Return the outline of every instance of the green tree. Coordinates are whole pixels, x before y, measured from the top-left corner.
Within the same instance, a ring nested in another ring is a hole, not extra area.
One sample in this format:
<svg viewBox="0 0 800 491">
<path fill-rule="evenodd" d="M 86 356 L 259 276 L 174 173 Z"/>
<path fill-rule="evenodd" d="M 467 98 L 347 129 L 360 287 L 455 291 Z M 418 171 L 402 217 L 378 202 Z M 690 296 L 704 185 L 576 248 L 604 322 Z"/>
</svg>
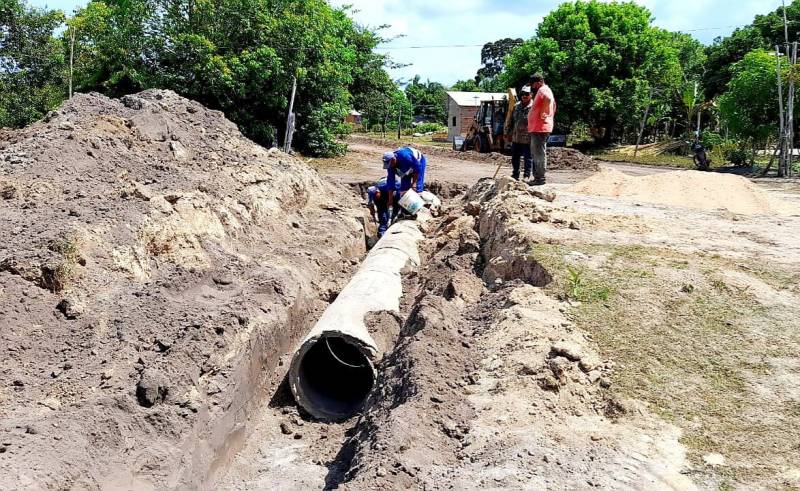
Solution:
<svg viewBox="0 0 800 491">
<path fill-rule="evenodd" d="M 537 30 L 536 36 L 514 50 L 505 60 L 507 68 L 501 76 L 503 86 L 518 87 L 524 84 L 532 73 L 539 71 L 544 73 L 549 85 L 553 87 L 558 103 L 557 124 L 567 129 L 576 123 L 584 123 L 599 129 L 598 134 L 610 139 L 636 127 L 647 106 L 652 103 L 651 94 L 664 94 L 671 98 L 672 88 L 683 82 L 683 72 L 674 35 L 651 25 L 652 16 L 648 10 L 631 2 L 579 1 L 563 4 L 544 18 Z"/>
<path fill-rule="evenodd" d="M 774 51 L 776 45 L 783 45 L 786 40 L 786 32 L 784 28 L 784 16 L 783 7 L 779 6 L 772 12 L 756 16 L 751 24 L 736 30 L 729 36 L 722 38 L 717 38 L 712 45 L 707 48 L 708 63 L 706 75 L 704 82 L 704 91 L 709 98 L 714 98 L 725 91 L 728 83 L 733 75 L 731 67 L 753 50 L 762 49 L 769 51 Z M 797 27 L 800 23 L 800 0 L 792 0 L 786 7 L 786 16 L 788 23 L 788 41 L 792 42 L 800 40 Z"/>
<path fill-rule="evenodd" d="M 0 0 L 0 127 L 20 127 L 38 119 L 61 103 L 66 96 L 66 86 L 64 82 L 64 57 L 60 44 L 51 34 L 64 23 L 64 17 L 61 11 L 31 8 L 22 0 Z"/>
<path fill-rule="evenodd" d="M 768 47 L 768 41 L 763 38 L 759 29 L 752 27 L 745 27 L 740 29 L 736 29 L 729 37 L 716 39 L 713 44 L 706 49 L 707 61 L 706 67 L 707 71 L 703 81 L 703 89 L 709 98 L 714 98 L 724 92 L 732 76 L 731 68 L 738 61 L 742 60 L 746 54 L 756 49 L 764 49 Z"/>
<path fill-rule="evenodd" d="M 70 29 L 75 29 L 76 39 L 74 86 L 81 91 L 99 91 L 113 97 L 117 97 L 153 86 L 157 73 L 156 62 L 160 54 L 156 47 L 166 45 L 163 39 L 157 40 L 159 32 L 152 27 L 159 21 L 155 15 L 157 4 L 147 0 L 110 0 L 91 2 L 69 21 Z M 64 45 L 71 41 L 65 32 Z"/>
<path fill-rule="evenodd" d="M 78 36 L 78 58 L 76 84 L 79 90 L 99 90 L 115 96 L 149 87 L 168 88 L 224 112 L 251 138 L 266 145 L 282 139 L 293 78 L 297 78 L 295 109 L 297 115 L 295 144 L 309 153 L 329 155 L 340 153 L 344 147 L 335 139 L 348 130 L 342 120 L 354 102 L 354 95 L 381 90 L 384 58 L 374 53 L 373 49 L 380 39 L 376 33 L 355 24 L 344 9 L 333 9 L 325 0 L 221 0 L 214 2 L 198 2 L 194 0 L 92 0 L 73 20 Z"/>
<path fill-rule="evenodd" d="M 777 105 L 776 67 L 775 57 L 771 52 L 756 50 L 748 54 L 731 68 L 732 78 L 728 86 L 728 90 L 719 97 L 719 109 L 722 117 L 732 134 L 742 139 L 751 141 L 754 146 L 765 141 L 771 136 L 777 133 L 777 125 L 779 118 Z"/>
<path fill-rule="evenodd" d="M 506 38 L 484 44 L 481 51 L 481 62 L 484 66 L 478 70 L 474 81 L 481 87 L 481 91 L 494 92 L 503 92 L 506 90 L 502 86 L 502 81 L 497 78 L 505 68 L 504 59 L 515 48 L 523 44 L 522 38 Z"/>
<path fill-rule="evenodd" d="M 396 128 L 397 120 L 399 116 L 404 127 L 409 127 L 413 117 L 413 108 L 402 90 L 389 80 L 390 86 L 384 90 L 363 92 L 355 97 L 355 107 L 362 113 L 364 124 L 367 128 L 372 129 L 378 127 L 384 132 L 388 128 Z"/>
<path fill-rule="evenodd" d="M 689 35 L 681 33 L 667 33 L 671 44 L 677 52 L 682 73 L 673 80 L 674 83 L 669 86 L 670 92 L 664 95 L 672 95 L 673 99 L 666 99 L 672 105 L 668 112 L 674 121 L 681 123 L 687 133 L 693 130 L 697 114 L 704 106 L 705 97 L 702 88 L 702 83 L 706 70 L 705 64 L 707 60 L 704 46 Z"/>
<path fill-rule="evenodd" d="M 678 59 L 684 80 L 689 81 L 701 81 L 707 71 L 707 58 L 705 46 L 688 34 L 676 32 L 670 32 L 664 31 L 666 36 L 669 40 L 669 44 L 677 51 Z"/>
<path fill-rule="evenodd" d="M 473 92 L 484 92 L 484 90 L 476 83 L 474 79 L 470 79 L 466 80 L 460 80 L 453 84 L 451 88 L 452 91 Z"/>
<path fill-rule="evenodd" d="M 774 11 L 761 15 L 756 15 L 752 24 L 759 32 L 761 36 L 769 45 L 767 49 L 774 48 L 774 44 L 783 44 L 786 40 L 786 32 L 784 28 L 784 14 L 783 7 L 779 6 Z M 788 22 L 788 40 L 790 43 L 799 40 L 797 26 L 800 21 L 800 0 L 792 0 L 786 7 L 786 18 Z"/>
<path fill-rule="evenodd" d="M 368 129 L 378 125 L 384 131 L 393 125 L 396 127 L 398 116 L 402 118 L 401 122 L 404 127 L 409 127 L 413 117 L 413 108 L 402 91 L 385 70 L 385 66 L 394 66 L 389 59 L 384 56 L 373 54 L 371 48 L 375 45 L 389 40 L 380 37 L 379 32 L 386 26 L 381 26 L 373 32 L 365 30 L 362 39 L 367 42 L 359 52 L 363 55 L 363 60 L 353 75 L 354 81 L 351 85 L 350 90 L 353 95 L 353 106 L 362 113 L 364 124 Z"/>
<path fill-rule="evenodd" d="M 406 96 L 413 107 L 413 112 L 414 116 L 423 117 L 429 121 L 444 124 L 447 116 L 446 99 L 447 97 L 445 87 L 440 83 L 428 81 L 424 83 L 420 82 L 421 78 L 418 74 L 406 87 L 405 92 Z"/>
</svg>

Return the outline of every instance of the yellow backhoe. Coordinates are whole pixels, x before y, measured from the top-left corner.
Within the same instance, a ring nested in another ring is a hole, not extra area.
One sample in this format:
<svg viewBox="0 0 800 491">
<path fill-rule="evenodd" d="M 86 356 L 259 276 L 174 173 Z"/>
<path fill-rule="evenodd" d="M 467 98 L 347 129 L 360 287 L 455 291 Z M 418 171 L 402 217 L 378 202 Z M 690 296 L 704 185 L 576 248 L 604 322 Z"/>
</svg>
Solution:
<svg viewBox="0 0 800 491">
<path fill-rule="evenodd" d="M 503 99 L 482 101 L 466 134 L 461 150 L 474 150 L 481 153 L 497 152 L 506 153 L 510 152 L 511 140 L 506 138 L 504 129 L 509 126 L 514 106 L 517 100 L 516 89 L 510 88 Z"/>
</svg>

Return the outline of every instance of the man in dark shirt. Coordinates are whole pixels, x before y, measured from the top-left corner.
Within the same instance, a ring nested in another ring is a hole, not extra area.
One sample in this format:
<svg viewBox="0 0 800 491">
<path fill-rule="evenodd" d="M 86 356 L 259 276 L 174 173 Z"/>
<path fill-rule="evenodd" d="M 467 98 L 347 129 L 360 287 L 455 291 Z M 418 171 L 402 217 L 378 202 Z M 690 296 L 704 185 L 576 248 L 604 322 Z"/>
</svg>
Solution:
<svg viewBox="0 0 800 491">
<path fill-rule="evenodd" d="M 507 136 L 510 136 L 512 140 L 512 178 L 519 180 L 520 176 L 520 160 L 524 158 L 524 179 L 529 179 L 532 171 L 532 164 L 530 144 L 530 134 L 528 131 L 528 114 L 533 104 L 532 99 L 531 90 L 529 86 L 524 86 L 520 92 L 520 99 L 514 107 L 512 115 L 510 127 L 507 131 Z"/>
</svg>

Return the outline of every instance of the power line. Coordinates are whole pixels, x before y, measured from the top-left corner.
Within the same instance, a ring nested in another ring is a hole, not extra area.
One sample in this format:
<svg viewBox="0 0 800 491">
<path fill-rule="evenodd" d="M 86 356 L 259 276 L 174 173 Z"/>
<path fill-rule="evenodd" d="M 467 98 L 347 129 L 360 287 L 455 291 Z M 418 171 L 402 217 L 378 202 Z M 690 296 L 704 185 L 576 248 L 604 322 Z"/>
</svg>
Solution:
<svg viewBox="0 0 800 491">
<path fill-rule="evenodd" d="M 486 43 L 481 44 L 453 44 L 431 45 L 390 46 L 378 46 L 374 49 L 385 50 L 423 49 L 439 49 L 462 48 L 470 48 L 483 47 Z M 692 29 L 677 30 L 676 33 L 685 33 L 707 31 L 722 30 L 739 28 L 746 26 L 734 25 L 710 27 L 703 27 Z M 554 39 L 557 42 L 567 42 L 586 41 L 586 38 L 569 38 L 565 39 Z M 596 36 L 590 40 L 600 40 L 613 39 L 617 36 Z M 795 23 L 800 23 L 800 21 L 788 21 L 789 24 Z M 542 39 L 552 39 L 554 38 L 539 38 Z"/>
</svg>

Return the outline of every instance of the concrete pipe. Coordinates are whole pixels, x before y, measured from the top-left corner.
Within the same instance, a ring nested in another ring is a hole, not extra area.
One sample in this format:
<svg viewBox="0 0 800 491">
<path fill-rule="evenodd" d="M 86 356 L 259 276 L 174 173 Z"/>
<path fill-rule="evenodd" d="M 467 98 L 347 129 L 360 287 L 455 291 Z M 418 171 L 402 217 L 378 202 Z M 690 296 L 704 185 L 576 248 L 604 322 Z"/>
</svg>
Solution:
<svg viewBox="0 0 800 491">
<path fill-rule="evenodd" d="M 408 265 L 414 267 L 419 266 L 418 244 L 423 236 L 416 221 L 406 220 L 394 224 L 368 254 L 356 274 L 326 310 L 295 352 L 289 371 L 289 383 L 296 401 L 314 417 L 324 420 L 339 420 L 347 418 L 360 411 L 374 385 L 376 377 L 375 362 L 382 354 L 366 327 L 365 316 L 371 312 L 390 311 L 399 312 L 402 289 L 401 271 Z"/>
</svg>

